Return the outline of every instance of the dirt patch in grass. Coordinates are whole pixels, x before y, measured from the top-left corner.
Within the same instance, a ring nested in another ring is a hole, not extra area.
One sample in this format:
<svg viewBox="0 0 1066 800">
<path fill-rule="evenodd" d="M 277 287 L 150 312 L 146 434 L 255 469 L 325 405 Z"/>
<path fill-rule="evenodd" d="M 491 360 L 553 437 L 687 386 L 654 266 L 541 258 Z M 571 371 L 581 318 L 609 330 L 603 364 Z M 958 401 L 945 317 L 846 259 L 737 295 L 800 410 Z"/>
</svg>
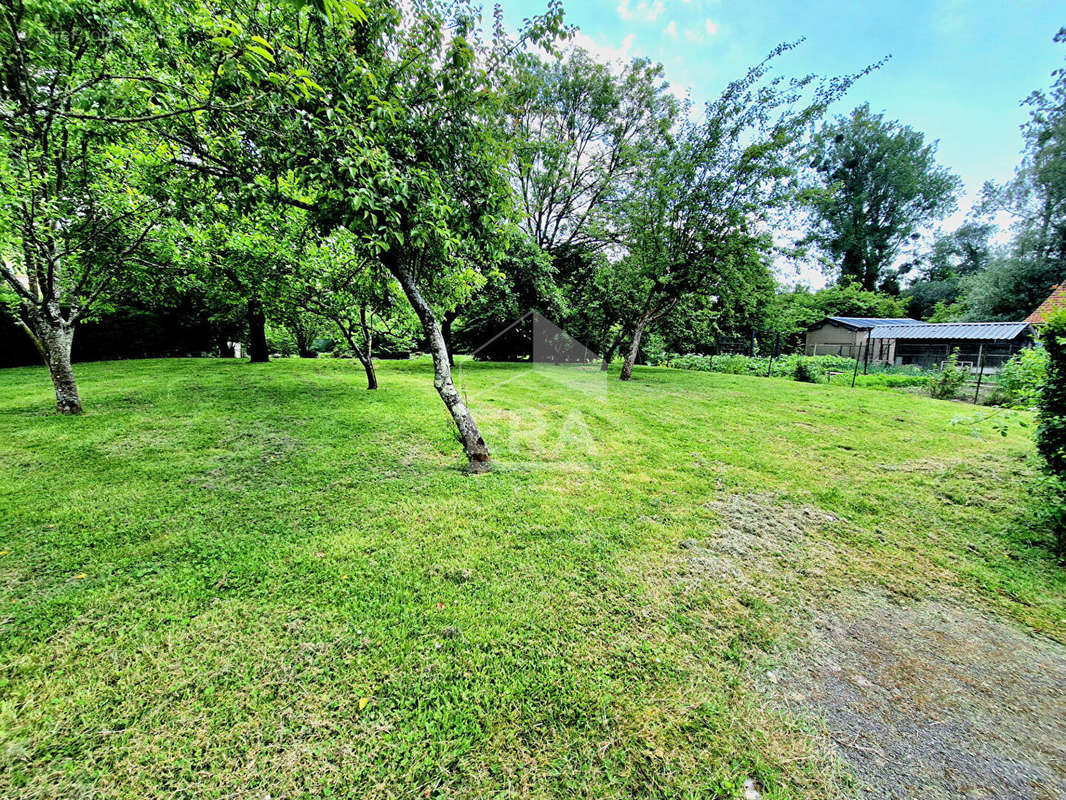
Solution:
<svg viewBox="0 0 1066 800">
<path fill-rule="evenodd" d="M 770 673 L 788 706 L 804 716 L 823 719 L 823 731 L 863 786 L 864 797 L 898 800 L 939 800 L 943 798 L 1001 798 L 1047 800 L 1066 797 L 1066 646 L 1030 635 L 976 610 L 930 601 L 909 605 L 867 602 L 852 614 L 818 623 L 809 652 L 780 675 Z"/>
<path fill-rule="evenodd" d="M 719 518 L 710 535 L 700 539 L 687 539 L 679 543 L 685 555 L 682 572 L 701 578 L 711 577 L 736 585 L 746 586 L 758 581 L 760 576 L 769 573 L 779 574 L 782 569 L 791 574 L 820 574 L 819 566 L 833 559 L 835 549 L 825 540 L 812 535 L 823 526 L 839 521 L 838 516 L 810 507 L 802 507 L 786 502 L 772 494 L 735 494 L 706 505 Z"/>
</svg>

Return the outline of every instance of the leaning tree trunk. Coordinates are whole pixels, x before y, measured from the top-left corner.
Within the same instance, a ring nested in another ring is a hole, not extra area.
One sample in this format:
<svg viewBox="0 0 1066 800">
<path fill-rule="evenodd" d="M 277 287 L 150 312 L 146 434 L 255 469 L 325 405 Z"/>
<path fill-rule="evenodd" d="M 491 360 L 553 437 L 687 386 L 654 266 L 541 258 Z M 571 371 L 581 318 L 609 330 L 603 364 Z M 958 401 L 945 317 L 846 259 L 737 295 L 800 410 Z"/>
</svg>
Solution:
<svg viewBox="0 0 1066 800">
<path fill-rule="evenodd" d="M 421 323 L 433 357 L 434 367 L 434 386 L 451 415 L 456 426 L 468 460 L 468 470 L 473 473 L 487 472 L 491 467 L 490 454 L 471 413 L 462 400 L 453 383 L 451 372 L 449 354 L 441 329 L 431 308 L 423 296 L 414 275 L 408 268 L 389 257 L 389 270 L 399 282 Z"/>
<path fill-rule="evenodd" d="M 454 321 L 458 315 L 456 311 L 452 310 L 445 313 L 441 326 L 442 334 L 448 354 L 450 367 L 455 367 L 452 343 L 452 326 Z"/>
<path fill-rule="evenodd" d="M 258 296 L 254 296 L 248 299 L 247 310 L 247 320 L 249 331 L 249 355 L 250 363 L 269 363 L 269 351 L 265 329 L 266 320 L 262 302 Z"/>
<path fill-rule="evenodd" d="M 55 314 L 36 310 L 26 313 L 28 319 L 24 324 L 49 370 L 56 394 L 56 406 L 59 413 L 69 415 L 80 414 L 83 410 L 71 362 L 71 352 L 74 330 L 73 323 L 64 321 Z"/>
<path fill-rule="evenodd" d="M 631 379 L 634 365 L 637 358 L 643 333 L 648 322 L 648 317 L 645 316 L 640 318 L 635 326 L 631 342 L 625 357 L 620 377 L 621 381 L 627 381 Z"/>
</svg>

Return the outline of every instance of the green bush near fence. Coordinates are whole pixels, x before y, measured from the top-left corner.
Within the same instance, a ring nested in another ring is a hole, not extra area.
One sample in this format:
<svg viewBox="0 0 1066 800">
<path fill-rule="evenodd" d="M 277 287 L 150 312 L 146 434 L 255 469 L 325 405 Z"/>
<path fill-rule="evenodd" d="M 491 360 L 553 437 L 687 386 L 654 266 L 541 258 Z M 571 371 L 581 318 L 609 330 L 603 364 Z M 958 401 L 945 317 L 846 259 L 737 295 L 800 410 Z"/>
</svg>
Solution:
<svg viewBox="0 0 1066 800">
<path fill-rule="evenodd" d="M 870 374 L 864 374 L 860 371 L 855 378 L 855 385 L 863 388 L 886 389 L 902 389 L 910 387 L 924 387 L 928 380 L 927 374 L 915 371 L 911 372 L 901 372 L 875 371 L 871 368 Z M 843 384 L 850 385 L 853 377 L 849 372 L 843 375 L 835 376 L 830 382 L 837 384 Z"/>
<path fill-rule="evenodd" d="M 658 365 L 679 369 L 740 375 L 770 376 L 796 379 L 796 374 L 801 364 L 823 374 L 830 372 L 853 372 L 855 367 L 855 359 L 837 355 L 815 356 L 787 355 L 771 360 L 767 357 L 755 357 L 736 354 L 728 354 L 711 356 L 690 354 L 684 355 L 668 354 L 659 361 Z"/>
<path fill-rule="evenodd" d="M 1048 375 L 1048 351 L 1042 347 L 1031 347 L 1020 351 L 1011 357 L 1003 367 L 996 379 L 998 389 L 997 396 L 998 404 L 1016 408 L 1033 408 L 1038 404 L 1042 387 Z"/>
<path fill-rule="evenodd" d="M 932 374 L 925 381 L 926 389 L 929 395 L 936 399 L 950 400 L 956 397 L 969 378 L 969 371 L 964 367 L 960 367 L 958 361 L 958 351 L 954 350 L 946 361 L 942 365 L 940 371 Z"/>
</svg>

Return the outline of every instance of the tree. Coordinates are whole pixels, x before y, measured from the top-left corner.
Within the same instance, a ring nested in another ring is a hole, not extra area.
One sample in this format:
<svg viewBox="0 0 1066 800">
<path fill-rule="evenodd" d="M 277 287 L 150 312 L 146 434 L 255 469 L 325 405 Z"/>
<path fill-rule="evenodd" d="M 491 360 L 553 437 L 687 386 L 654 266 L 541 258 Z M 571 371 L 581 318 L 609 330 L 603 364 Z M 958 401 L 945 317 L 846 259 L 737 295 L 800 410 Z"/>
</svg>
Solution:
<svg viewBox="0 0 1066 800">
<path fill-rule="evenodd" d="M 811 142 L 810 159 L 813 184 L 821 189 L 807 195 L 813 226 L 805 241 L 816 245 L 824 252 L 841 283 L 857 281 L 864 290 L 873 291 L 894 278 L 891 270 L 904 245 L 917 235 L 920 228 L 937 220 L 954 209 L 961 181 L 935 161 L 936 143 L 926 143 L 923 134 L 898 122 L 886 121 L 881 114 L 873 114 L 865 103 L 848 116 L 826 124 Z"/>
<path fill-rule="evenodd" d="M 485 282 L 484 273 L 498 263 L 512 238 L 511 193 L 506 178 L 506 151 L 500 135 L 498 69 L 521 44 L 504 40 L 500 23 L 491 45 L 480 41 L 474 17 L 463 8 L 450 17 L 428 2 L 413 5 L 406 19 L 387 5 L 368 8 L 364 18 L 339 19 L 326 34 L 313 36 L 304 63 L 319 91 L 306 101 L 298 101 L 296 113 L 275 116 L 276 132 L 260 131 L 267 160 L 294 171 L 305 204 L 323 233 L 344 228 L 361 240 L 367 252 L 396 279 L 419 320 L 434 363 L 434 385 L 457 427 L 472 472 L 489 469 L 490 454 L 473 416 L 453 384 L 448 350 L 439 321 L 442 308 L 454 308 Z M 546 41 L 561 23 L 561 8 L 550 4 L 548 14 L 531 20 L 523 36 Z"/>
<path fill-rule="evenodd" d="M 70 359 L 75 328 L 105 296 L 118 273 L 148 263 L 148 236 L 161 217 L 164 208 L 136 190 L 136 175 L 146 170 L 164 168 L 135 130 L 100 121 L 92 109 L 105 105 L 123 110 L 142 106 L 138 93 L 129 89 L 130 80 L 118 80 L 108 73 L 120 72 L 145 15 L 132 7 L 118 12 L 114 2 L 101 7 L 85 1 L 59 4 L 30 0 L 14 0 L 0 10 L 0 224 L 0 275 L 17 298 L 17 317 L 49 368 L 60 414 L 81 413 L 82 406 Z"/>
<path fill-rule="evenodd" d="M 602 250 L 613 240 L 606 226 L 607 210 L 656 144 L 665 140 L 677 114 L 677 102 L 667 91 L 661 66 L 636 58 L 617 71 L 596 61 L 585 51 L 575 47 L 563 58 L 551 59 L 521 53 L 504 76 L 502 125 L 511 152 L 509 164 L 522 233 L 486 284 L 465 307 L 454 309 L 444 320 L 461 317 L 462 339 L 476 345 L 491 339 L 493 343 L 479 354 L 494 358 L 516 358 L 527 349 L 519 326 L 497 338 L 498 332 L 533 308 L 558 322 L 577 338 L 604 351 L 608 346 L 603 313 L 608 303 L 596 285 Z"/>
<path fill-rule="evenodd" d="M 1043 256 L 1038 240 L 1039 230 L 1030 228 L 1021 232 L 1003 251 L 995 254 L 986 268 L 962 280 L 963 294 L 960 318 L 975 321 L 1017 321 L 1025 318 L 1046 298 L 1055 284 L 1066 278 L 1059 264 Z"/>
<path fill-rule="evenodd" d="M 773 212 L 791 202 L 795 159 L 808 127 L 823 114 L 826 106 L 848 88 L 857 75 L 820 84 L 811 76 L 795 78 L 784 84 L 778 79 L 765 80 L 774 58 L 795 45 L 782 44 L 743 77 L 730 83 L 718 98 L 707 104 L 703 122 L 681 124 L 671 144 L 658 150 L 631 183 L 627 197 L 618 206 L 613 222 L 627 253 L 616 262 L 630 299 L 622 322 L 630 337 L 620 379 L 629 381 L 645 330 L 690 295 L 720 296 L 724 287 L 765 260 L 773 242 L 765 231 Z"/>
<path fill-rule="evenodd" d="M 677 102 L 666 90 L 662 68 L 644 59 L 633 59 L 616 76 L 608 66 L 595 62 L 585 50 L 573 49 L 566 58 L 550 62 L 531 55 L 519 57 L 506 97 L 513 109 L 508 115 L 513 151 L 511 161 L 524 229 L 536 245 L 556 258 L 575 248 L 599 249 L 606 244 L 601 229 L 607 207 L 644 162 L 650 149 L 665 140 L 677 114 Z"/>
<path fill-rule="evenodd" d="M 389 337 L 396 343 L 409 344 L 417 326 L 408 306 L 406 310 L 400 305 L 399 288 L 380 264 L 370 261 L 359 252 L 358 244 L 351 235 L 338 231 L 326 239 L 307 249 L 279 302 L 286 317 L 303 312 L 333 324 L 364 369 L 370 391 L 379 388 L 373 361 L 376 341 Z"/>
<path fill-rule="evenodd" d="M 936 237 L 927 253 L 913 263 L 901 269 L 901 274 L 914 276 L 912 282 L 901 294 L 907 300 L 909 315 L 926 320 L 934 313 L 938 304 L 949 306 L 958 302 L 963 292 L 965 280 L 987 268 L 992 259 L 992 248 L 989 240 L 994 229 L 992 225 L 968 221 L 949 234 Z"/>
<path fill-rule="evenodd" d="M 274 56 L 212 6 L 196 1 L 161 0 L 149 4 L 124 0 L 8 0 L 0 9 L 0 208 L 0 276 L 18 296 L 18 315 L 50 369 L 60 413 L 78 413 L 82 407 L 69 357 L 75 326 L 106 298 L 120 276 L 128 287 L 137 272 L 155 269 L 150 245 L 157 229 L 171 217 L 178 201 L 165 188 L 177 163 L 209 168 L 192 150 L 163 132 L 180 121 L 243 113 L 264 95 L 288 88 L 287 78 L 266 68 Z M 259 83 L 223 102 L 221 87 L 254 73 Z"/>
<path fill-rule="evenodd" d="M 1033 92 L 1025 102 L 1030 109 L 1030 118 L 1023 130 L 1026 150 L 1022 166 L 1014 183 L 1008 190 L 1008 200 L 1025 218 L 1023 225 L 1033 233 L 1031 247 L 1040 261 L 1056 265 L 1060 272 L 1066 267 L 1066 68 L 1060 68 L 1053 73 L 1054 81 L 1049 90 Z M 1066 28 L 1061 28 L 1054 38 L 1055 43 L 1066 44 Z"/>
</svg>

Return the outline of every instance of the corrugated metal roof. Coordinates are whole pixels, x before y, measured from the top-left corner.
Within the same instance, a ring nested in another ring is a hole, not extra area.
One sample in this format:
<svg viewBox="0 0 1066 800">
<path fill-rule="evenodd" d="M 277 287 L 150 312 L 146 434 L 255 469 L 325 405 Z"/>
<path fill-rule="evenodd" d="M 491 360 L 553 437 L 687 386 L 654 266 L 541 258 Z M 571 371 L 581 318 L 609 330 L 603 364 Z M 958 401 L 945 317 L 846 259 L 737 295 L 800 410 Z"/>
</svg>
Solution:
<svg viewBox="0 0 1066 800">
<path fill-rule="evenodd" d="M 908 318 L 879 318 L 849 317 L 831 316 L 826 319 L 846 325 L 855 328 L 867 329 L 874 328 L 880 325 L 894 325 L 923 324 L 919 321 Z"/>
<path fill-rule="evenodd" d="M 896 324 L 876 326 L 870 333 L 870 338 L 879 339 L 926 339 L 1013 340 L 1031 327 L 1027 322 L 1000 322 L 990 323 L 974 322 L 972 323 L 924 323 L 900 325 Z"/>
</svg>

